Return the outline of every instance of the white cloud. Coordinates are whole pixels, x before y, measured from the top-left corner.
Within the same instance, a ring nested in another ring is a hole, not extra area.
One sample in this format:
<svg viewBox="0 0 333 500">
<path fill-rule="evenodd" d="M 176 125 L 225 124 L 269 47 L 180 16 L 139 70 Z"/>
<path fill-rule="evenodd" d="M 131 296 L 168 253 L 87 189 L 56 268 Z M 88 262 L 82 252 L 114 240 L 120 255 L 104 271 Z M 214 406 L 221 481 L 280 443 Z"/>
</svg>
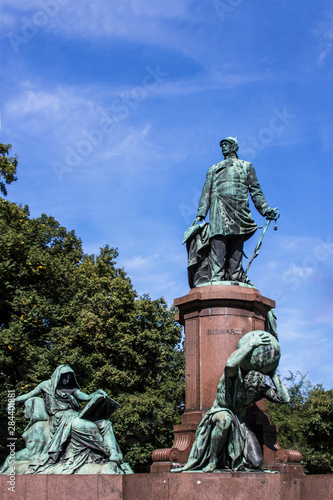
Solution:
<svg viewBox="0 0 333 500">
<path fill-rule="evenodd" d="M 290 369 L 294 374 L 298 371 L 304 374 L 308 373 L 309 380 L 314 384 L 323 383 L 326 388 L 331 388 L 333 385 L 333 376 L 332 371 L 327 369 L 331 364 L 331 353 L 333 346 L 333 337 L 327 335 L 327 327 L 323 328 L 322 322 L 320 326 L 312 316 L 312 310 L 305 311 L 299 306 L 294 309 L 289 308 L 281 310 L 278 319 L 278 329 L 282 353 L 280 364 L 280 370 L 283 376 L 287 376 Z"/>
<path fill-rule="evenodd" d="M 294 264 L 290 264 L 288 269 L 287 272 L 288 274 L 300 277 L 302 279 L 306 279 L 310 277 L 314 272 L 314 268 L 310 267 L 304 267 L 298 266 Z"/>
<path fill-rule="evenodd" d="M 153 255 L 149 255 L 144 257 L 141 255 L 134 256 L 129 259 L 125 259 L 123 263 L 124 267 L 129 270 L 132 271 L 137 271 L 142 273 L 146 273 L 148 271 L 152 269 L 152 268 L 161 257 L 158 253 Z"/>
<path fill-rule="evenodd" d="M 116 115 L 107 112 L 108 96 L 102 89 L 97 93 L 100 101 L 93 101 L 90 96 L 89 87 L 65 86 L 58 86 L 52 90 L 46 90 L 37 85 L 26 82 L 20 86 L 18 94 L 8 99 L 5 104 L 5 114 L 7 118 L 7 128 L 23 133 L 27 136 L 36 134 L 44 140 L 59 144 L 58 150 L 66 151 L 66 147 L 76 148 L 79 143 L 87 140 L 87 136 L 94 133 L 100 136 L 95 138 L 94 155 L 99 155 L 101 160 L 106 160 L 111 157 L 121 156 L 125 159 L 138 153 L 138 149 L 148 149 L 152 152 L 159 149 L 148 138 L 151 125 L 136 126 L 132 125 L 130 108 L 128 108 L 128 118 L 119 121 Z M 115 128 L 111 133 L 101 132 L 101 124 L 106 119 L 114 124 Z M 47 134 L 47 130 L 52 130 L 52 137 Z"/>
<path fill-rule="evenodd" d="M 57 115 L 63 108 L 62 104 L 66 104 L 73 103 L 75 108 L 72 97 L 62 91 L 53 93 L 43 90 L 31 90 L 30 88 L 24 89 L 24 87 L 30 87 L 30 83 L 26 83 L 21 85 L 22 91 L 20 95 L 11 101 L 7 102 L 6 107 L 7 112 L 12 116 L 24 118 L 26 115 L 37 114 L 48 114 L 51 116 Z M 59 118 L 63 118 L 63 114 L 62 112 Z"/>
<path fill-rule="evenodd" d="M 156 154 L 161 148 L 155 145 L 148 139 L 151 128 L 150 124 L 146 124 L 140 129 L 131 129 L 127 135 L 123 139 L 120 143 L 117 143 L 104 154 L 103 155 L 104 160 L 114 157 L 121 157 L 122 161 L 127 167 L 128 171 L 133 171 L 137 170 L 138 166 L 137 162 L 129 161 L 129 160 L 139 156 L 144 151 L 149 151 L 149 154 L 151 161 Z M 151 164 L 141 164 L 141 169 L 151 169 Z"/>
<path fill-rule="evenodd" d="M 259 71 L 245 71 L 237 53 L 231 54 L 232 49 L 237 51 L 236 45 L 228 48 L 228 53 L 220 49 L 224 34 L 220 21 L 213 7 L 213 2 L 200 2 L 196 0 L 172 0 L 168 2 L 144 0 L 84 0 L 77 2 L 66 0 L 45 0 L 45 5 L 49 2 L 59 6 L 55 13 L 48 16 L 47 20 L 41 27 L 34 20 L 35 13 L 47 10 L 42 8 L 44 0 L 32 0 L 28 2 L 17 0 L 2 0 L 3 19 L 0 15 L 0 25 L 5 38 L 11 33 L 26 38 L 25 32 L 27 21 L 37 33 L 44 32 L 70 40 L 87 40 L 92 44 L 96 42 L 110 46 L 113 41 L 147 45 L 162 49 L 174 51 L 198 63 L 204 69 L 205 79 L 201 76 L 188 82 L 188 85 L 170 85 L 167 90 L 171 94 L 180 95 L 184 93 L 190 94 L 207 89 L 233 88 L 244 84 L 271 79 L 271 73 Z M 15 52 L 25 47 L 25 43 L 13 40 L 12 44 Z M 204 29 L 209 30 L 210 34 L 209 50 L 207 50 L 207 40 L 203 40 Z M 27 43 L 31 39 L 28 34 Z"/>
<path fill-rule="evenodd" d="M 177 256 L 173 255 L 165 255 L 158 253 L 146 255 L 148 256 L 137 255 L 133 257 L 123 259 L 121 256 L 119 262 L 124 268 L 132 280 L 133 284 L 139 295 L 149 292 L 154 299 L 163 295 L 169 305 L 172 305 L 174 298 L 185 294 L 188 290 L 185 282 L 175 280 L 175 276 L 179 275 L 179 272 L 183 270 L 187 258 L 179 252 Z M 156 233 L 157 242 L 162 234 Z M 157 248 L 160 244 L 152 245 Z"/>
<path fill-rule="evenodd" d="M 273 270 L 277 269 L 278 265 L 278 262 L 274 260 L 275 261 L 271 261 L 267 263 L 266 267 L 271 270 Z"/>
<path fill-rule="evenodd" d="M 193 0 L 171 0 L 167 3 L 161 2 L 152 3 L 146 0 L 119 0 L 110 2 L 106 0 L 83 0 L 79 2 L 72 2 L 68 0 L 52 0 L 48 3 L 55 5 L 51 10 L 47 8 L 48 0 L 31 0 L 27 2 L 19 0 L 3 0 L 2 5 L 3 14 L 8 14 L 0 21 L 4 29 L 20 34 L 25 23 L 22 19 L 22 15 L 33 24 L 37 12 L 44 11 L 49 12 L 48 21 L 40 28 L 46 31 L 54 32 L 68 38 L 91 39 L 120 39 L 128 41 L 174 47 L 178 47 L 181 30 L 175 31 L 174 36 L 170 36 L 170 27 L 167 20 L 182 22 L 186 20 L 187 24 L 195 19 L 191 7 Z"/>
<path fill-rule="evenodd" d="M 317 314 L 314 321 L 315 321 L 316 324 L 319 323 L 323 325 L 325 325 L 325 327 L 329 332 L 330 330 L 329 326 L 330 327 L 333 327 L 333 312 L 329 311 L 326 310 L 325 312 L 321 311 L 320 314 Z"/>
<path fill-rule="evenodd" d="M 318 58 L 318 64 L 323 65 L 326 61 L 328 57 L 332 52 L 333 48 L 333 8 L 330 4 L 327 11 L 323 13 L 324 21 L 319 24 L 314 30 L 316 36 L 319 42 L 319 46 L 318 49 L 319 53 Z"/>
<path fill-rule="evenodd" d="M 68 139 L 73 135 L 93 121 L 94 114 L 89 111 L 88 100 L 85 96 L 85 92 L 78 93 L 76 89 L 69 86 L 58 86 L 52 89 L 46 89 L 30 82 L 24 82 L 17 90 L 16 94 L 9 97 L 5 103 L 5 113 L 8 118 L 8 126 L 20 130 L 26 130 L 26 134 L 39 134 L 39 136 L 45 135 L 45 127 L 52 128 L 53 139 L 62 136 Z"/>
<path fill-rule="evenodd" d="M 320 52 L 318 60 L 319 65 L 322 65 L 329 54 L 332 52 L 333 48 L 333 44 L 332 42 L 328 42 L 330 43 L 327 43 L 325 49 Z M 333 30 L 332 28 L 332 32 L 327 33 L 327 36 L 329 33 L 330 38 L 332 38 L 333 40 Z"/>
</svg>

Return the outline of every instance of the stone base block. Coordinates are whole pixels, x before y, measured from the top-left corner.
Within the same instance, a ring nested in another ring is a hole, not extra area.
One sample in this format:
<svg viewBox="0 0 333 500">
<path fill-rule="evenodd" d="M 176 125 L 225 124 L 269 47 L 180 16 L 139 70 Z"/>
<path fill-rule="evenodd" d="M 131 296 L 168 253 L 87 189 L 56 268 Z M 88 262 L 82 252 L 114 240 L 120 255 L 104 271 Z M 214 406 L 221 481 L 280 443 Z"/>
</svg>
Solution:
<svg viewBox="0 0 333 500">
<path fill-rule="evenodd" d="M 40 474 L 36 475 L 15 475 L 15 492 L 8 490 L 11 484 L 7 483 L 9 477 L 5 475 L 0 475 L 0 498 L 4 500 L 93 500 L 123 500 L 123 475 L 101 475 L 97 474 L 81 475 L 57 475 Z"/>
<path fill-rule="evenodd" d="M 333 474 L 308 476 L 302 475 L 270 473 L 161 473 L 159 474 L 110 475 L 39 475 L 31 476 L 17 475 L 15 479 L 15 492 L 8 491 L 7 476 L 0 476 L 0 497 L 4 500 L 132 500 L 269 500 L 312 500 L 316 498 L 323 500 L 331 500 L 333 496 Z"/>
</svg>

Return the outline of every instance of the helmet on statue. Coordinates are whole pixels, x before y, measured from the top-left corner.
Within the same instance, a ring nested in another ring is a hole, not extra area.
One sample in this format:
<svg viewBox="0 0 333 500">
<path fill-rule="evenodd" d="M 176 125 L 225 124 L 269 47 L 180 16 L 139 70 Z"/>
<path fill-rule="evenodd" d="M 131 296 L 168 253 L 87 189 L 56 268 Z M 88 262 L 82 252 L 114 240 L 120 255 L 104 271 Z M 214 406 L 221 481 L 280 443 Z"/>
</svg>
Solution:
<svg viewBox="0 0 333 500">
<path fill-rule="evenodd" d="M 222 147 L 223 142 L 227 142 L 233 145 L 232 151 L 236 153 L 237 152 L 239 148 L 239 144 L 237 140 L 237 138 L 229 137 L 226 138 L 221 140 L 220 143 L 220 147 Z"/>
</svg>

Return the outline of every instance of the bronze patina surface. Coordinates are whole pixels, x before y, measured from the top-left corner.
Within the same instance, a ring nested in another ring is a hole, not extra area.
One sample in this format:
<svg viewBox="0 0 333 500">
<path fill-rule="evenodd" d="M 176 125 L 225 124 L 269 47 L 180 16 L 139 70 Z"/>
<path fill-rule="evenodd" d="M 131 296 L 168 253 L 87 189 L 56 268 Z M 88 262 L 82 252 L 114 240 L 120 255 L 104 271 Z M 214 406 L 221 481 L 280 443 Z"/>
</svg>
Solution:
<svg viewBox="0 0 333 500">
<path fill-rule="evenodd" d="M 86 394 L 80 390 L 74 371 L 69 365 L 60 365 L 56 369 L 49 380 L 42 382 L 33 390 L 16 398 L 16 403 L 25 402 L 25 416 L 29 421 L 23 435 L 26 444 L 25 448 L 15 453 L 15 457 L 9 456 L 0 470 L 4 474 L 8 474 L 14 461 L 16 474 L 69 474 L 80 473 L 127 474 L 132 472 L 130 466 L 123 461 L 123 457 L 114 435 L 111 423 L 108 419 L 111 415 L 120 405 L 109 397 L 102 389 L 90 395 Z M 79 413 L 79 402 L 87 402 L 86 406 Z"/>
<path fill-rule="evenodd" d="M 276 337 L 270 333 L 258 330 L 245 334 L 239 342 L 237 348 L 228 359 L 222 376 L 218 385 L 215 402 L 212 407 L 204 416 L 198 427 L 194 443 L 187 463 L 181 469 L 174 469 L 174 472 L 196 471 L 211 472 L 218 470 L 242 471 L 251 470 L 262 470 L 263 460 L 262 450 L 257 438 L 247 422 L 246 412 L 249 407 L 263 398 L 276 403 L 289 403 L 289 396 L 286 387 L 275 373 L 280 357 L 280 348 Z M 271 385 L 266 384 L 266 374 L 271 378 Z"/>
<path fill-rule="evenodd" d="M 278 210 L 270 207 L 265 198 L 258 181 L 254 167 L 251 163 L 238 158 L 237 152 L 239 148 L 238 141 L 234 138 L 228 137 L 220 142 L 224 160 L 213 165 L 208 171 L 205 183 L 203 187 L 196 218 L 191 226 L 185 233 L 183 243 L 187 243 L 188 257 L 188 269 L 189 283 L 191 288 L 207 283 L 234 281 L 250 283 L 242 267 L 243 243 L 252 236 L 258 228 L 251 215 L 249 207 L 249 193 L 256 208 L 260 214 L 270 220 L 278 218 Z M 204 222 L 209 210 L 209 223 Z"/>
</svg>

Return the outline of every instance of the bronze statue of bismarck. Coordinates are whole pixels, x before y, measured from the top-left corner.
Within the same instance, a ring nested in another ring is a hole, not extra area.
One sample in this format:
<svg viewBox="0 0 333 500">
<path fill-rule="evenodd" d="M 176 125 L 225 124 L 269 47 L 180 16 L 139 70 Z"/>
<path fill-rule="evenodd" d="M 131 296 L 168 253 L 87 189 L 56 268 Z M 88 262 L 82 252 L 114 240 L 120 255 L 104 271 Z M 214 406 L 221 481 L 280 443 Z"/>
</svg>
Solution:
<svg viewBox="0 0 333 500">
<path fill-rule="evenodd" d="M 249 162 L 239 159 L 237 153 L 239 146 L 236 138 L 228 137 L 220 142 L 224 160 L 212 166 L 208 171 L 199 203 L 197 216 L 192 225 L 186 232 L 184 238 L 186 242 L 189 255 L 189 279 L 191 287 L 208 282 L 234 281 L 239 282 L 248 282 L 247 278 L 242 268 L 243 243 L 251 237 L 258 228 L 251 215 L 249 207 L 249 193 L 258 212 L 264 217 L 271 220 L 278 218 L 278 211 L 269 206 L 260 187 L 253 165 Z M 210 211 L 209 224 L 204 222 L 208 211 Z"/>
</svg>

